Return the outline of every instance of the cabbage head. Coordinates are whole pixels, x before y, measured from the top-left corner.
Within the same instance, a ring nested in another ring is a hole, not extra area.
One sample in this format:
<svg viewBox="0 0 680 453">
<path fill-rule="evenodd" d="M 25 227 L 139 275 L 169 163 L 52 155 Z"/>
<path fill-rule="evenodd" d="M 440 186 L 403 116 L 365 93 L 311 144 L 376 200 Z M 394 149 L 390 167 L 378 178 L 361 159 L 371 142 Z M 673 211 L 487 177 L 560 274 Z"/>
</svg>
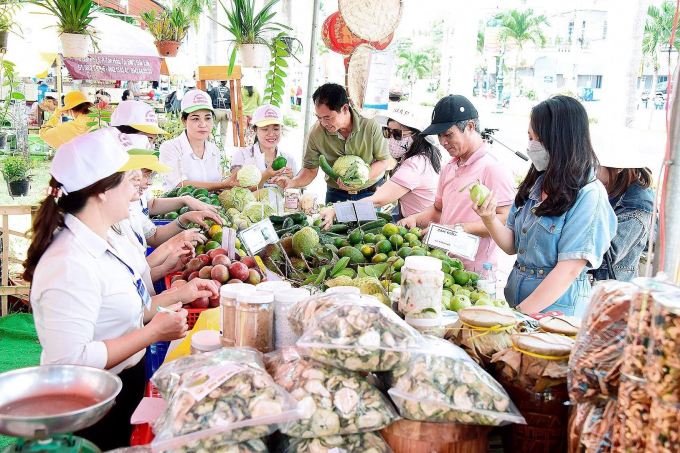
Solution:
<svg viewBox="0 0 680 453">
<path fill-rule="evenodd" d="M 251 226 L 251 223 L 246 215 L 240 214 L 233 218 L 233 227 L 239 231 L 240 231 Z"/>
<path fill-rule="evenodd" d="M 344 184 L 348 184 L 356 186 L 362 186 L 369 181 L 370 167 L 360 157 L 351 155 L 343 156 L 336 160 L 333 166 L 333 170 L 340 176 Z"/>
<path fill-rule="evenodd" d="M 257 187 L 262 179 L 262 174 L 258 168 L 254 165 L 246 165 L 239 169 L 237 174 L 237 178 L 238 182 L 241 187 L 250 187 L 252 186 Z"/>
<path fill-rule="evenodd" d="M 252 203 L 247 204 L 243 210 L 242 214 L 248 217 L 251 222 L 256 223 L 276 213 L 269 205 L 255 202 L 250 202 Z"/>
<path fill-rule="evenodd" d="M 242 211 L 247 204 L 256 201 L 255 197 L 249 189 L 240 187 L 235 187 L 230 190 L 226 190 L 221 193 L 218 198 L 223 208 L 227 210 L 234 208 L 238 209 L 239 212 Z"/>
</svg>

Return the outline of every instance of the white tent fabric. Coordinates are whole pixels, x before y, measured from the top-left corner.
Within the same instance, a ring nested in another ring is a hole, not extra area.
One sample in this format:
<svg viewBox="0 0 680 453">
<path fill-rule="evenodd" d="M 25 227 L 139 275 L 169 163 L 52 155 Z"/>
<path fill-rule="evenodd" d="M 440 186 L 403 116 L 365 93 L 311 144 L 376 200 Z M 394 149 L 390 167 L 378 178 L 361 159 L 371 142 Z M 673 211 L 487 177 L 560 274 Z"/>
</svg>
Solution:
<svg viewBox="0 0 680 453">
<path fill-rule="evenodd" d="M 15 63 L 20 76 L 33 77 L 43 72 L 53 65 L 57 53 L 62 52 L 57 30 L 54 26 L 58 20 L 46 10 L 36 5 L 25 3 L 16 15 L 16 21 L 21 24 L 22 30 L 20 37 L 10 33 L 8 41 L 8 49 L 5 59 Z M 95 13 L 96 18 L 91 23 L 96 30 L 97 44 L 101 53 L 105 55 L 148 56 L 159 57 L 151 34 L 119 19 L 102 13 Z"/>
</svg>

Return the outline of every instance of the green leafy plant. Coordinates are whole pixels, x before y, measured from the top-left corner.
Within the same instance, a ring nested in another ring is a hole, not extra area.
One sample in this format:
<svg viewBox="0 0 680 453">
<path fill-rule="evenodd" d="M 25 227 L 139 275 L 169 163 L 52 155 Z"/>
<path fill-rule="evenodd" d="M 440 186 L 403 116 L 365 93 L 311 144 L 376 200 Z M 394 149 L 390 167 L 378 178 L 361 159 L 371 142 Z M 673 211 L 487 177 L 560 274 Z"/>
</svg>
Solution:
<svg viewBox="0 0 680 453">
<path fill-rule="evenodd" d="M 8 184 L 15 181 L 30 179 L 30 172 L 33 167 L 32 162 L 19 155 L 7 156 L 2 163 L 0 171 Z"/>
<path fill-rule="evenodd" d="M 292 110 L 296 111 L 301 112 L 301 106 L 296 105 L 292 105 L 291 107 L 291 111 Z"/>
<path fill-rule="evenodd" d="M 15 14 L 17 10 L 22 6 L 17 0 L 1 1 L 0 4 L 0 32 L 11 32 L 19 36 L 14 29 L 16 28 L 20 31 L 22 31 L 19 24 L 15 19 Z"/>
<path fill-rule="evenodd" d="M 284 30 L 291 30 L 291 28 L 282 24 L 270 21 L 277 14 L 271 10 L 281 0 L 269 0 L 259 12 L 255 14 L 255 0 L 232 0 L 232 6 L 230 10 L 220 0 L 220 4 L 227 15 L 228 24 L 222 24 L 216 21 L 215 22 L 233 35 L 233 46 L 230 57 L 228 74 L 231 75 L 236 59 L 237 52 L 243 45 L 250 44 L 259 44 L 266 45 L 273 54 L 275 50 L 275 44 L 267 40 L 267 36 L 273 34 L 278 34 Z"/>
<path fill-rule="evenodd" d="M 111 120 L 112 111 L 100 103 L 90 108 L 87 117 L 91 119 L 87 124 L 87 126 L 92 128 L 90 132 L 100 129 L 108 127 Z"/>
<path fill-rule="evenodd" d="M 431 70 L 429 57 L 425 54 L 408 50 L 398 55 L 402 60 L 397 69 L 397 74 L 401 76 L 404 81 L 409 83 L 411 87 L 410 93 L 413 93 L 413 87 L 417 80 L 426 76 Z"/>
<path fill-rule="evenodd" d="M 297 128 L 298 126 L 298 124 L 296 120 L 291 117 L 287 115 L 284 115 L 284 125 L 287 127 L 293 128 Z"/>
<path fill-rule="evenodd" d="M 0 69 L 2 72 L 2 86 L 5 93 L 3 108 L 0 109 L 0 125 L 4 125 L 8 118 L 13 118 L 9 111 L 12 101 L 25 99 L 25 95 L 20 92 L 16 91 L 16 89 L 20 84 L 19 76 L 16 72 L 16 67 L 14 63 L 3 58 L 0 65 Z M 4 133 L 0 132 L 0 135 L 5 135 Z"/>
<path fill-rule="evenodd" d="M 60 33 L 75 34 L 84 34 L 92 36 L 94 30 L 90 23 L 94 20 L 94 14 L 101 8 L 92 0 L 34 0 L 30 2 L 42 7 L 50 12 L 45 14 L 56 16 L 58 22 L 55 26 Z"/>
<path fill-rule="evenodd" d="M 285 78 L 288 74 L 282 69 L 289 67 L 288 62 L 284 59 L 291 56 L 289 49 L 291 49 L 290 42 L 286 39 L 295 39 L 287 36 L 285 32 L 280 32 L 278 36 L 272 40 L 271 52 L 270 69 L 266 75 L 267 81 L 267 85 L 264 92 L 264 102 L 280 107 L 283 103 L 285 88 Z"/>
<path fill-rule="evenodd" d="M 141 12 L 140 16 L 147 26 L 148 30 L 157 42 L 164 42 L 171 41 L 180 42 L 185 38 L 189 30 L 191 23 L 190 18 L 185 14 L 181 8 L 176 6 L 169 10 L 165 10 L 157 16 L 154 10 Z"/>
<path fill-rule="evenodd" d="M 496 19 L 501 21 L 501 29 L 498 36 L 499 41 L 504 42 L 510 37 L 517 43 L 517 50 L 515 56 L 515 60 L 513 86 L 516 86 L 517 78 L 517 71 L 519 64 L 519 58 L 524 46 L 526 42 L 531 41 L 538 47 L 542 47 L 547 42 L 541 28 L 542 25 L 549 25 L 547 17 L 543 15 L 535 15 L 532 9 L 527 9 L 523 11 L 513 9 L 509 11 L 496 15 Z"/>
</svg>

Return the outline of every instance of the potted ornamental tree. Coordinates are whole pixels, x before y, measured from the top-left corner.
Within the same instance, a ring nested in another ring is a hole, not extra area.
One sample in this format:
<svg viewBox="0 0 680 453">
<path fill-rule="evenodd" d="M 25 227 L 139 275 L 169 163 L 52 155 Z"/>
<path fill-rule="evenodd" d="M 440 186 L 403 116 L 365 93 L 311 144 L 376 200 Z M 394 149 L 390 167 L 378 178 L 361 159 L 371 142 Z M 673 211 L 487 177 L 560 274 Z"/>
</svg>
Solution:
<svg viewBox="0 0 680 453">
<path fill-rule="evenodd" d="M 88 58 L 88 43 L 93 40 L 93 36 L 94 30 L 91 24 L 94 18 L 94 14 L 100 7 L 92 0 L 34 0 L 33 3 L 42 7 L 50 12 L 45 14 L 52 15 L 57 18 L 56 28 L 58 29 L 61 43 L 63 56 L 67 58 Z"/>
<path fill-rule="evenodd" d="M 17 74 L 15 64 L 8 60 L 2 60 L 0 67 L 0 83 L 2 84 L 4 93 L 4 101 L 2 107 L 0 107 L 0 150 L 4 150 L 7 143 L 7 135 L 4 131 L 4 127 L 12 125 L 13 117 L 10 112 L 10 108 L 14 101 L 26 99 L 24 94 L 16 90 L 21 83 Z"/>
<path fill-rule="evenodd" d="M 232 6 L 229 10 L 220 0 L 220 3 L 228 18 L 228 24 L 217 23 L 234 36 L 229 65 L 229 73 L 230 75 L 236 60 L 236 54 L 240 53 L 242 67 L 263 67 L 264 59 L 268 51 L 272 50 L 273 45 L 269 37 L 278 35 L 283 30 L 289 30 L 291 28 L 271 20 L 277 14 L 271 10 L 281 0 L 269 0 L 259 12 L 255 13 L 255 0 L 232 0 Z"/>
<path fill-rule="evenodd" d="M 30 172 L 32 168 L 31 160 L 27 160 L 25 156 L 19 155 L 11 155 L 6 157 L 0 164 L 0 170 L 8 186 L 9 193 L 13 197 L 28 195 L 31 177 Z"/>
<path fill-rule="evenodd" d="M 149 31 L 154 38 L 159 55 L 163 57 L 175 57 L 179 50 L 182 41 L 187 35 L 191 22 L 190 18 L 186 15 L 180 7 L 175 6 L 170 10 L 166 10 L 162 12 L 157 16 L 154 10 L 141 12 L 141 17 Z"/>
</svg>

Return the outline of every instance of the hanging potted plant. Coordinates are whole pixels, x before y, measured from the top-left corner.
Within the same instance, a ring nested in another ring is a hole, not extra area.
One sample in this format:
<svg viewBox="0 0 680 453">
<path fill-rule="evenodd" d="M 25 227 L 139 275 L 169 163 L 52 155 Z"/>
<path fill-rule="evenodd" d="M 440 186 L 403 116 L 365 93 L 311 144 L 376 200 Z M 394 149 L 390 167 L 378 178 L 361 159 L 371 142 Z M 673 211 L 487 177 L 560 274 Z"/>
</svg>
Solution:
<svg viewBox="0 0 680 453">
<path fill-rule="evenodd" d="M 191 23 L 190 18 L 185 14 L 181 8 L 176 6 L 169 10 L 165 10 L 157 16 L 154 10 L 141 12 L 141 17 L 150 32 L 154 38 L 159 55 L 163 57 L 175 57 L 177 54 L 181 45 L 181 41 L 186 37 Z"/>
<path fill-rule="evenodd" d="M 21 31 L 19 24 L 14 19 L 14 15 L 16 11 L 21 5 L 15 0 L 9 0 L 11 1 L 0 2 L 0 51 L 6 52 L 7 48 L 8 36 L 10 32 L 17 34 L 14 29 Z"/>
<path fill-rule="evenodd" d="M 285 78 L 288 76 L 284 69 L 289 66 L 285 59 L 291 56 L 300 62 L 292 53 L 293 45 L 297 42 L 300 52 L 302 49 L 302 44 L 295 38 L 289 37 L 285 32 L 281 32 L 272 40 L 270 68 L 266 76 L 267 84 L 264 94 L 264 103 L 282 107 L 285 89 Z"/>
<path fill-rule="evenodd" d="M 7 60 L 2 60 L 0 67 L 0 82 L 5 90 L 4 104 L 0 108 L 0 150 L 4 150 L 7 142 L 7 135 L 4 131 L 5 126 L 11 126 L 13 117 L 9 111 L 13 103 L 12 101 L 21 100 L 25 99 L 25 95 L 15 90 L 20 84 L 19 78 L 16 73 L 15 64 Z"/>
<path fill-rule="evenodd" d="M 60 34 L 62 53 L 65 58 L 78 58 L 82 59 L 88 57 L 88 43 L 93 40 L 93 35 L 94 31 L 91 25 L 95 13 L 100 7 L 92 0 L 34 0 L 33 3 L 42 7 L 48 10 L 50 15 L 56 16 L 58 22 L 56 26 Z"/>
<path fill-rule="evenodd" d="M 232 0 L 232 8 L 228 10 L 220 0 L 220 3 L 228 19 L 228 25 L 217 23 L 234 36 L 232 49 L 229 64 L 229 75 L 230 75 L 236 60 L 237 51 L 241 57 L 241 63 L 243 67 L 262 67 L 266 53 L 274 47 L 267 37 L 272 35 L 276 35 L 285 29 L 290 30 L 291 28 L 270 20 L 277 14 L 271 10 L 281 0 L 269 0 L 259 12 L 255 14 L 255 0 Z"/>
<path fill-rule="evenodd" d="M 30 183 L 31 177 L 30 172 L 33 167 L 32 163 L 23 156 L 19 155 L 15 156 L 8 156 L 2 161 L 0 170 L 8 186 L 9 192 L 12 197 L 21 196 L 27 196 L 30 188 Z"/>
</svg>

